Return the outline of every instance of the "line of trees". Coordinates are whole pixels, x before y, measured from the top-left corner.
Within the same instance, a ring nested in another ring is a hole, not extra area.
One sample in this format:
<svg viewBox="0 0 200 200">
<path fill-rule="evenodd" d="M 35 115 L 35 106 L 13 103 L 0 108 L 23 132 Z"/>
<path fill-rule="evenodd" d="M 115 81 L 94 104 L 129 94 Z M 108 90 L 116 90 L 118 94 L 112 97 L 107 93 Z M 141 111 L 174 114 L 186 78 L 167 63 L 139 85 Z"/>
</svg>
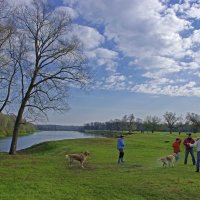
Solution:
<svg viewBox="0 0 200 200">
<path fill-rule="evenodd" d="M 133 114 L 129 115 L 125 115 L 120 119 L 111 120 L 106 122 L 96 122 L 86 123 L 84 126 L 84 130 L 100 130 L 121 131 L 127 131 L 130 133 L 137 131 L 143 132 L 146 131 L 154 133 L 156 131 L 169 131 L 170 133 L 175 132 L 192 132 L 196 133 L 196 132 L 200 131 L 200 115 L 195 113 L 187 113 L 186 117 L 185 118 L 181 116 L 177 116 L 177 114 L 173 112 L 168 112 L 164 113 L 163 118 L 161 118 L 157 116 L 153 116 L 149 115 L 145 119 L 135 118 Z"/>
<path fill-rule="evenodd" d="M 61 112 L 68 109 L 68 89 L 72 84 L 84 88 L 91 80 L 85 56 L 82 49 L 82 45 L 78 38 L 72 33 L 72 21 L 68 10 L 58 8 L 54 9 L 48 4 L 48 1 L 38 0 L 32 0 L 29 5 L 24 4 L 15 8 L 9 4 L 7 0 L 0 0 L 0 113 L 16 113 L 16 117 L 13 129 L 12 140 L 9 154 L 15 154 L 20 127 L 24 122 L 23 118 L 32 121 L 37 121 L 47 116 L 46 111 L 51 110 Z"/>
<path fill-rule="evenodd" d="M 6 115 L 2 113 L 0 113 L 0 137 L 3 137 L 10 136 L 12 133 L 16 118 L 17 117 L 13 114 Z M 20 135 L 25 135 L 29 133 L 32 133 L 36 131 L 36 127 L 32 124 L 28 122 L 25 120 L 22 121 L 24 122 L 20 127 Z"/>
</svg>

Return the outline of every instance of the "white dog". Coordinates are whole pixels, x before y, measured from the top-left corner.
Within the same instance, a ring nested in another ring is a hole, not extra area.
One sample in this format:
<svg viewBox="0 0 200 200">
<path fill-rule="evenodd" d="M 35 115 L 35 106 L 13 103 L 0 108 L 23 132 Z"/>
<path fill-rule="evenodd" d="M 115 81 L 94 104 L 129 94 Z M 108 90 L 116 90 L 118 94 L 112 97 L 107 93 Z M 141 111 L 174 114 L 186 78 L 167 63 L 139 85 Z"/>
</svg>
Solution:
<svg viewBox="0 0 200 200">
<path fill-rule="evenodd" d="M 163 167 L 168 167 L 166 166 L 171 167 L 169 166 L 173 167 L 174 167 L 174 166 L 176 159 L 175 160 L 176 156 L 176 153 L 173 153 L 173 154 L 165 156 L 165 157 L 160 158 L 160 160 L 163 164 Z"/>
</svg>

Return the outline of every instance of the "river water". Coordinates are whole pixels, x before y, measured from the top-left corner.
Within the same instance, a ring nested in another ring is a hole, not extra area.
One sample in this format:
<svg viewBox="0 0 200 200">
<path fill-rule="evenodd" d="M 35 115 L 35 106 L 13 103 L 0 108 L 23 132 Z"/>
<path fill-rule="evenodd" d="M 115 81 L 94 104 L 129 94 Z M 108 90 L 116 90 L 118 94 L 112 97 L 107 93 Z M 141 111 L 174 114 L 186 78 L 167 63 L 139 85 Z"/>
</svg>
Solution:
<svg viewBox="0 0 200 200">
<path fill-rule="evenodd" d="M 74 131 L 39 131 L 41 132 L 36 132 L 36 133 L 25 136 L 22 136 L 18 137 L 17 148 L 17 150 L 19 150 L 27 148 L 33 145 L 41 143 L 47 141 L 55 141 L 67 139 L 89 138 L 99 137 L 98 136 L 85 134 L 85 133 Z M 11 137 L 5 137 L 7 138 L 0 139 L 0 152 L 9 152 L 11 141 Z"/>
</svg>

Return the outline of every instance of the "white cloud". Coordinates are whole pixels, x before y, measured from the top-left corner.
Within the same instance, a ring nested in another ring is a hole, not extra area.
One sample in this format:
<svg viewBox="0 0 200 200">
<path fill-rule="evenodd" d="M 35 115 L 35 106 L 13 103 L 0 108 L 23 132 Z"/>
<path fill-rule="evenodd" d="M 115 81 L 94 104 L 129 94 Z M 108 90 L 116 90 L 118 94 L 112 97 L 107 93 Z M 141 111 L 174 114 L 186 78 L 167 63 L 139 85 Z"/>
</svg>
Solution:
<svg viewBox="0 0 200 200">
<path fill-rule="evenodd" d="M 105 41 L 105 37 L 101 34 L 94 28 L 86 26 L 76 24 L 75 26 L 74 24 L 74 29 L 73 31 L 76 36 L 82 41 L 85 51 L 85 52 L 89 59 L 95 60 L 99 67 L 100 66 L 105 66 L 105 69 L 109 71 L 116 71 L 117 62 L 116 61 L 118 58 L 118 52 L 101 47 Z"/>
<path fill-rule="evenodd" d="M 104 79 L 100 82 L 98 82 L 98 87 L 99 89 L 114 90 L 127 90 L 127 86 L 126 82 L 127 78 L 123 75 L 118 73 L 112 72 L 108 77 Z"/>
<path fill-rule="evenodd" d="M 183 4 L 179 5 L 176 6 L 178 11 L 179 11 L 183 13 L 189 17 L 191 18 L 200 19 L 200 2 L 197 0 L 198 1 L 186 0 Z"/>
<path fill-rule="evenodd" d="M 108 49 L 102 48 L 97 48 L 95 51 L 98 56 L 105 59 L 114 59 L 118 57 L 118 53 L 114 51 Z"/>
<path fill-rule="evenodd" d="M 101 34 L 95 29 L 91 27 L 79 25 L 74 25 L 74 32 L 83 43 L 86 50 L 90 50 L 96 48 L 101 45 L 104 41 L 105 40 L 103 35 Z"/>
<path fill-rule="evenodd" d="M 110 83 L 113 84 L 114 82 L 114 84 L 118 82 L 125 81 L 126 79 L 126 77 L 122 75 L 118 74 L 115 74 L 110 76 L 106 79 L 106 83 Z"/>
<path fill-rule="evenodd" d="M 77 17 L 84 18 L 84 25 L 74 25 L 74 31 L 83 43 L 88 57 L 92 62 L 105 69 L 107 78 L 105 78 L 105 87 L 102 88 L 110 89 L 115 88 L 155 94 L 181 95 L 185 96 L 190 95 L 200 96 L 198 83 L 196 79 L 193 81 L 194 76 L 199 78 L 200 60 L 200 30 L 196 30 L 193 20 L 200 19 L 200 1 L 186 0 L 171 4 L 169 0 L 148 0 L 144 1 L 136 0 L 94 0 L 81 0 L 64 0 L 65 8 L 75 18 Z M 131 74 L 127 75 L 126 70 L 122 71 L 121 68 L 125 67 L 124 63 L 121 64 L 120 61 L 129 57 L 127 69 Z M 136 67 L 141 73 L 130 77 L 133 73 L 134 74 Z"/>
<path fill-rule="evenodd" d="M 7 0 L 8 3 L 13 6 L 17 6 L 27 4 L 27 5 L 31 3 L 33 1 L 31 0 Z"/>
<path fill-rule="evenodd" d="M 77 12 L 73 9 L 69 7 L 65 6 L 60 6 L 56 8 L 55 11 L 60 12 L 64 12 L 68 14 L 69 14 L 69 16 L 73 19 L 77 18 L 78 16 Z"/>
<path fill-rule="evenodd" d="M 101 65 L 105 65 L 107 71 L 111 71 L 115 72 L 116 70 L 117 64 L 116 60 L 118 59 L 118 53 L 114 51 L 108 49 L 102 48 L 98 48 L 94 51 L 96 54 L 97 64 L 101 66 Z"/>
<path fill-rule="evenodd" d="M 179 86 L 177 85 L 170 85 L 160 86 L 151 84 L 140 84 L 133 87 L 132 90 L 133 92 L 137 92 L 153 94 L 160 94 L 172 96 L 200 96 L 200 87 L 196 86 L 196 83 L 192 81 L 190 82 L 189 82 L 184 85 Z"/>
<path fill-rule="evenodd" d="M 134 73 L 135 67 L 142 70 L 141 79 L 144 83 L 140 84 L 136 84 L 134 91 L 142 91 L 148 93 L 176 95 L 185 95 L 184 88 L 190 96 L 199 94 L 197 85 L 192 85 L 190 80 L 192 80 L 191 76 L 185 79 L 185 76 L 192 70 L 194 74 L 200 67 L 200 44 L 199 40 L 200 36 L 200 31 L 195 29 L 190 18 L 199 18 L 199 13 L 200 3 L 196 1 L 186 0 L 179 4 L 178 3 L 169 5 L 170 1 L 166 0 L 161 1 L 157 0 L 140 1 L 138 0 L 125 0 L 121 1 L 117 0 L 96 0 L 94 4 L 93 0 L 73 1 L 72 5 L 76 5 L 75 7 L 78 13 L 95 26 L 100 23 L 104 28 L 104 33 L 105 38 L 104 43 L 108 41 L 114 41 L 115 47 L 115 52 L 112 54 L 109 50 L 108 54 L 105 49 L 103 53 L 96 49 L 91 55 L 96 55 L 97 63 L 100 65 L 108 64 L 107 60 L 112 61 L 111 65 L 115 66 L 114 72 L 118 74 L 117 61 L 119 65 L 119 54 L 117 55 L 116 51 L 132 59 L 128 63 L 129 71 L 132 67 Z M 138 82 L 134 81 L 135 75 L 134 78 L 125 77 L 128 79 L 127 83 Z M 179 83 L 186 83 L 180 87 Z M 153 84 L 157 86 L 148 86 Z M 190 82 L 189 86 L 186 82 Z M 175 78 L 176 76 L 176 80 L 171 80 Z"/>
<path fill-rule="evenodd" d="M 200 78 L 200 72 L 195 72 L 194 75 Z"/>
<path fill-rule="evenodd" d="M 63 0 L 63 3 L 69 5 L 70 6 L 74 6 L 78 1 L 79 0 Z"/>
</svg>

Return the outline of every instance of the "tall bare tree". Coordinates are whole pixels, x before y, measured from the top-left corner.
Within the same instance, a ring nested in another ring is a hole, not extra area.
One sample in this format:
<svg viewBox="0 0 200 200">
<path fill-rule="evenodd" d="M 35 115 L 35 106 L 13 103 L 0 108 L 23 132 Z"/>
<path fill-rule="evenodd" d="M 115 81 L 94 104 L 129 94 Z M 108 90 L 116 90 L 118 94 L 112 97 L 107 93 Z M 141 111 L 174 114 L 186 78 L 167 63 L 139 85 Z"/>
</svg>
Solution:
<svg viewBox="0 0 200 200">
<path fill-rule="evenodd" d="M 11 90 L 11 86 L 13 85 L 13 81 L 16 70 L 16 61 L 14 65 L 11 58 L 10 43 L 11 38 L 12 38 L 15 31 L 14 25 L 12 22 L 11 18 L 12 14 L 12 10 L 9 6 L 5 0 L 0 0 L 0 111 L 1 113 L 9 102 Z"/>
<path fill-rule="evenodd" d="M 9 154 L 16 154 L 17 140 L 20 125 L 24 117 L 37 117 L 41 115 L 45 116 L 47 110 L 62 111 L 67 108 L 67 100 L 68 92 L 67 88 L 73 84 L 78 84 L 83 87 L 87 84 L 90 79 L 88 69 L 85 63 L 85 57 L 81 49 L 81 42 L 75 37 L 73 37 L 70 16 L 66 11 L 59 9 L 54 10 L 47 5 L 43 0 L 33 0 L 30 6 L 24 6 L 18 9 L 15 13 L 14 19 L 18 29 L 18 38 L 16 38 L 16 43 L 23 46 L 20 59 L 18 59 L 18 84 L 20 87 L 19 93 L 20 101 L 14 128 L 10 150 Z"/>
<path fill-rule="evenodd" d="M 132 133 L 132 132 L 134 128 L 135 123 L 134 120 L 135 118 L 133 114 L 130 114 L 128 117 L 128 126 L 129 134 Z"/>
<path fill-rule="evenodd" d="M 185 127 L 186 127 L 186 123 L 183 117 L 181 116 L 180 116 L 176 124 L 176 126 L 177 128 L 180 136 L 181 132 L 183 132 Z"/>
<path fill-rule="evenodd" d="M 192 127 L 193 132 L 197 132 L 198 130 L 199 127 L 200 129 L 200 115 L 193 113 L 187 113 L 186 118 L 187 121 Z"/>
<path fill-rule="evenodd" d="M 161 121 L 161 119 L 159 117 L 155 116 L 147 116 L 144 122 L 144 124 L 147 130 L 150 130 L 153 134 L 154 132 L 158 127 L 158 126 Z"/>
<path fill-rule="evenodd" d="M 10 20 L 11 10 L 6 0 L 0 0 L 0 50 L 3 46 L 8 40 L 13 33 L 14 29 L 13 30 L 13 25 Z"/>
<path fill-rule="evenodd" d="M 128 116 L 126 115 L 125 114 L 122 118 L 120 126 L 121 131 L 126 131 L 127 130 Z"/>
<path fill-rule="evenodd" d="M 142 134 L 144 131 L 143 120 L 139 118 L 136 118 L 135 122 L 135 126 L 137 131 L 141 131 Z"/>
<path fill-rule="evenodd" d="M 166 112 L 163 116 L 166 122 L 168 129 L 169 127 L 170 134 L 172 134 L 172 131 L 176 124 L 179 120 L 179 117 L 176 116 L 176 113 L 170 112 Z"/>
</svg>

